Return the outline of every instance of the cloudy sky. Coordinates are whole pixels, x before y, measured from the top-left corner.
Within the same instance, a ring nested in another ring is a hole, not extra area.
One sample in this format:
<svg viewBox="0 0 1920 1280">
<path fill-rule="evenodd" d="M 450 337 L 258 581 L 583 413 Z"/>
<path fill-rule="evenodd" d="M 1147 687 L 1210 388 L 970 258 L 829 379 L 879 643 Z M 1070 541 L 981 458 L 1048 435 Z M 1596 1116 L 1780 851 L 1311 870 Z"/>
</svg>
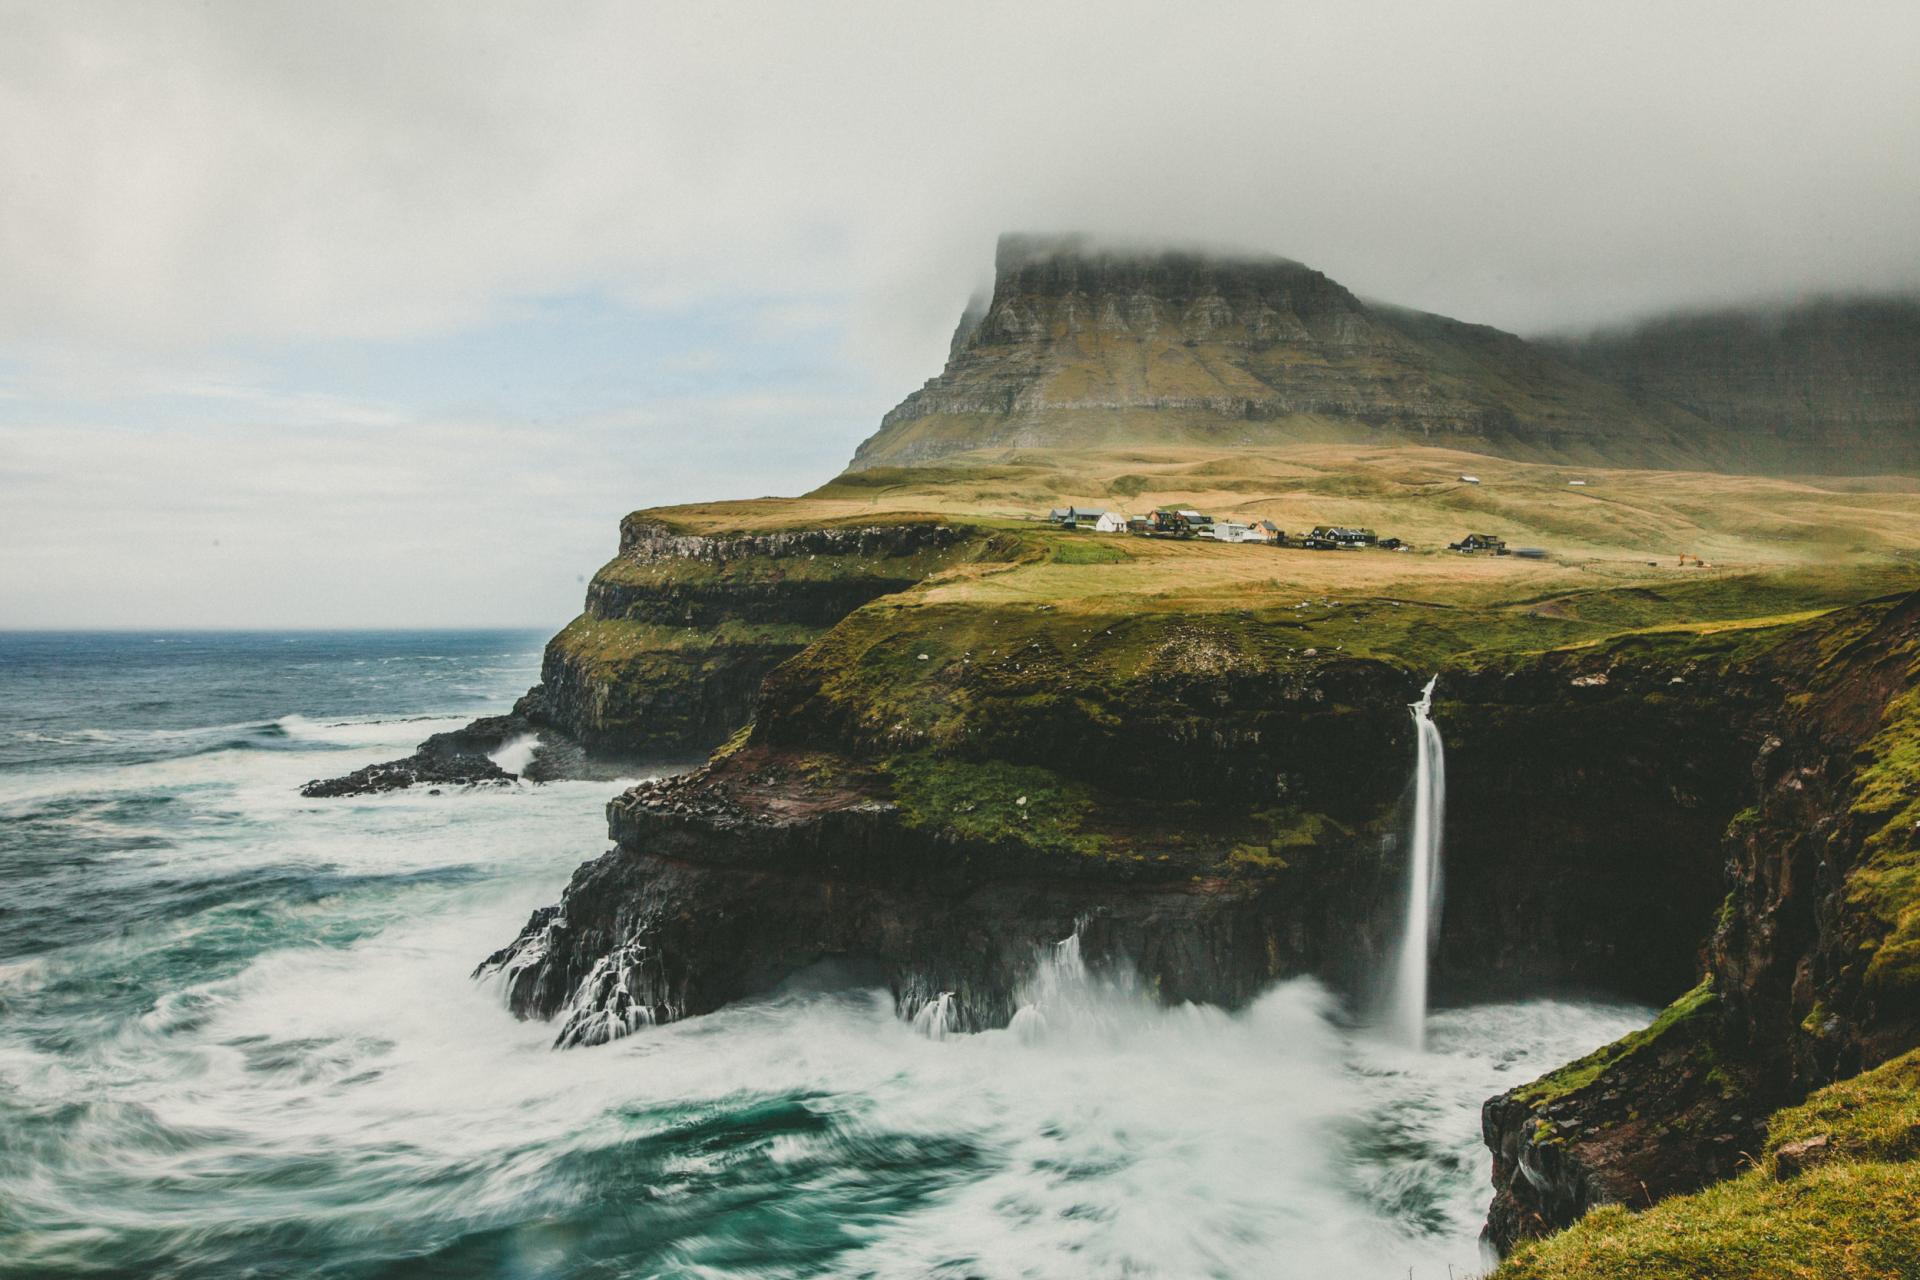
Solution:
<svg viewBox="0 0 1920 1280">
<path fill-rule="evenodd" d="M 1072 229 L 1243 245 L 1299 257 L 1363 293 L 1530 333 L 1607 322 L 1669 307 L 1920 284 L 1920 7 L 1903 4 L 872 4 L 78 3 L 0 3 L 0 541 L 0 626 L 559 625 L 577 609 L 582 581 L 612 550 L 617 516 L 643 504 L 800 491 L 833 474 L 887 408 L 938 368 L 950 327 L 1004 229 Z"/>
</svg>

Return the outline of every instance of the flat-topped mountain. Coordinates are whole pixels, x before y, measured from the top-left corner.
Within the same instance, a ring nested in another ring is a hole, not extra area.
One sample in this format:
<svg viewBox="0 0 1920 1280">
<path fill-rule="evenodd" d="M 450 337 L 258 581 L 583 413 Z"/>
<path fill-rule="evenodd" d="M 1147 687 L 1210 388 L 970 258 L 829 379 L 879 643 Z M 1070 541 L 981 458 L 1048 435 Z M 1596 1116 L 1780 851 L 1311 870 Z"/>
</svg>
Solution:
<svg viewBox="0 0 1920 1280">
<path fill-rule="evenodd" d="M 1101 248 L 1082 238 L 1006 236 L 1000 241 L 992 301 L 964 318 L 945 371 L 896 407 L 857 452 L 852 466 L 913 465 L 969 450 L 1148 443 L 1273 444 L 1296 441 L 1425 442 L 1531 460 L 1685 466 L 1702 461 L 1702 423 L 1682 410 L 1635 401 L 1619 389 L 1506 332 L 1365 301 L 1319 271 L 1288 259 Z"/>
<path fill-rule="evenodd" d="M 1525 461 L 1738 472 L 1914 470 L 1920 462 L 1920 389 L 1913 321 L 1891 324 L 1879 313 L 1839 310 L 1820 344 L 1762 328 L 1655 326 L 1603 342 L 1537 344 L 1493 328 L 1362 299 L 1317 270 L 1285 258 L 1104 247 L 1085 237 L 1004 236 L 999 244 L 993 297 L 962 316 L 945 370 L 899 404 L 856 452 L 850 469 L 921 465 L 961 453 L 1151 444 L 1258 445 L 1316 442 L 1436 444 Z"/>
</svg>

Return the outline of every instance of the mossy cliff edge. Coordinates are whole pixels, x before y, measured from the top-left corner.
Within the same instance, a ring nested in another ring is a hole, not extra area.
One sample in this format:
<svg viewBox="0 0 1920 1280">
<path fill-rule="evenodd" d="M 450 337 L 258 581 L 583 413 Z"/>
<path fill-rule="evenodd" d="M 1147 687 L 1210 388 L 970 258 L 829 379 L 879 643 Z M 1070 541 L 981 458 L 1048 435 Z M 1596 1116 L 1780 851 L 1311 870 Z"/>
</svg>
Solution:
<svg viewBox="0 0 1920 1280">
<path fill-rule="evenodd" d="M 550 724 L 595 755 L 631 758 L 686 758 L 705 754 L 748 720 L 761 678 L 864 602 L 911 587 L 939 568 L 964 560 L 1010 554 L 1012 547 L 996 547 L 992 535 L 943 522 L 893 519 L 883 524 L 842 522 L 816 527 L 716 536 L 685 532 L 657 514 L 641 513 L 622 521 L 619 551 L 591 580 L 583 613 L 548 643 L 541 671 Z"/>
<path fill-rule="evenodd" d="M 1771 658 L 1793 676 L 1752 760 L 1753 802 L 1731 817 L 1723 838 L 1728 892 L 1705 943 L 1706 977 L 1645 1031 L 1486 1104 L 1484 1128 L 1497 1162 L 1490 1234 L 1503 1247 L 1568 1226 L 1601 1205 L 1638 1209 L 1730 1177 L 1728 1186 L 1677 1201 L 1650 1226 L 1621 1229 L 1646 1250 L 1645 1275 L 1912 1275 L 1920 1262 L 1920 1213 L 1909 1208 L 1885 1221 L 1848 1197 L 1893 1194 L 1913 1184 L 1920 1107 L 1912 1091 L 1911 1049 L 1920 1042 L 1920 970 L 1910 962 L 1920 925 L 1920 692 L 1920 596 L 1849 610 L 1791 631 Z M 1818 1105 L 1769 1115 L 1820 1088 L 1815 1100 L 1845 1097 L 1854 1080 L 1878 1108 L 1906 1117 L 1907 1139 L 1874 1148 L 1874 1168 L 1855 1168 L 1859 1153 L 1840 1127 L 1816 1124 Z M 1627 1220 L 1593 1214 L 1573 1237 L 1524 1254 L 1508 1271 L 1515 1275 L 1612 1274 L 1599 1268 L 1622 1247 L 1606 1238 Z M 1793 1173 L 1810 1159 L 1781 1136 L 1789 1132 L 1837 1167 L 1796 1186 L 1780 1186 L 1779 1152 Z M 1897 1228 L 1905 1271 L 1889 1264 L 1886 1231 Z M 1831 1213 L 1828 1238 L 1814 1242 L 1807 1226 Z M 1907 1053 L 1905 1070 L 1872 1070 Z M 1698 1230 L 1700 1241 L 1662 1235 Z"/>
</svg>

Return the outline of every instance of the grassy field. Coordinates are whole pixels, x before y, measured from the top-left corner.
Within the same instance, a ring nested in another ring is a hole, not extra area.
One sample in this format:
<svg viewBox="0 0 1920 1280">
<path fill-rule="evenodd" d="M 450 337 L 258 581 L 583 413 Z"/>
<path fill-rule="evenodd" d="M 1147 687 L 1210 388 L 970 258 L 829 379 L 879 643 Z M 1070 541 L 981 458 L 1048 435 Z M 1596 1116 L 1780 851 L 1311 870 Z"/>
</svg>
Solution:
<svg viewBox="0 0 1920 1280">
<path fill-rule="evenodd" d="M 1783 479 L 1701 473 L 1576 469 L 1505 461 L 1438 448 L 1313 445 L 1279 449 L 1177 447 L 950 459 L 938 466 L 853 472 L 801 497 L 666 508 L 655 514 L 689 533 L 757 530 L 935 515 L 1016 535 L 1026 551 L 1008 562 L 961 564 L 935 577 L 914 598 L 924 604 L 1047 605 L 1090 613 L 1297 609 L 1327 602 L 1399 602 L 1511 612 L 1530 621 L 1570 623 L 1541 629 L 1568 642 L 1615 631 L 1784 617 L 1920 585 L 1920 484 L 1900 478 Z M 1413 550 L 1322 552 L 1055 531 L 1043 522 L 1046 509 L 1067 503 L 1142 512 L 1160 505 L 1194 506 L 1218 517 L 1269 518 L 1291 533 L 1322 523 L 1361 524 L 1408 541 Z M 1444 548 L 1472 531 L 1545 552 L 1543 559 L 1460 555 Z"/>
</svg>

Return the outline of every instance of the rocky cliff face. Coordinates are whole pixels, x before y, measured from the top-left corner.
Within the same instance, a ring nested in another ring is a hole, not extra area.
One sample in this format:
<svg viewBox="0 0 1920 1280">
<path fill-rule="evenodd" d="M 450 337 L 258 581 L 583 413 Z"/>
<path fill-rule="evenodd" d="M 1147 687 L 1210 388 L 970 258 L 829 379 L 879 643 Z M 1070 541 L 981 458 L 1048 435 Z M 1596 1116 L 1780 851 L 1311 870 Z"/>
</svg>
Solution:
<svg viewBox="0 0 1920 1280">
<path fill-rule="evenodd" d="M 845 653 L 884 650 L 858 614 L 764 684 L 751 740 L 696 774 L 630 791 L 610 807 L 615 849 L 580 873 L 562 903 L 491 960 L 524 1016 L 559 1018 L 568 1043 L 717 1007 L 826 957 L 872 964 L 909 1015 L 944 990 L 963 1026 L 1003 1025 L 1037 948 L 1090 919 L 1089 955 L 1132 964 L 1161 996 L 1236 1005 L 1279 976 L 1314 973 L 1363 1004 L 1389 946 L 1403 869 L 1402 814 L 1413 746 L 1407 709 L 1421 676 L 1387 663 L 1333 658 L 1274 666 L 1255 653 L 1224 661 L 1195 619 L 1135 620 L 1130 636 L 1076 618 L 1088 654 L 1044 653 L 1028 641 L 1002 660 L 928 667 L 915 655 L 848 680 Z M 1675 653 L 1627 643 L 1442 673 L 1437 713 L 1454 763 L 1448 834 L 1448 900 L 1435 977 L 1442 998 L 1513 996 L 1552 988 L 1613 990 L 1662 1001 L 1691 985 L 1725 885 L 1717 835 L 1752 794 L 1747 769 L 1784 697 L 1781 671 L 1704 652 Z M 1131 677 L 1102 676 L 1101 643 L 1126 647 Z"/>
<path fill-rule="evenodd" d="M 1485 1135 L 1496 1156 L 1489 1235 L 1500 1248 L 1565 1227 L 1599 1204 L 1639 1206 L 1733 1175 L 1762 1149 L 1769 1114 L 1815 1089 L 1888 1061 L 1920 1043 L 1920 880 L 1920 756 L 1920 596 L 1861 608 L 1796 632 L 1769 656 L 1783 683 L 1780 704 L 1726 748 L 1746 758 L 1747 802 L 1728 822 L 1722 842 L 1726 896 L 1705 945 L 1707 978 L 1645 1032 L 1488 1103 Z"/>
<path fill-rule="evenodd" d="M 991 553 L 986 537 L 934 522 L 901 522 L 722 536 L 685 535 L 643 514 L 623 521 L 619 554 L 590 582 L 584 613 L 549 643 L 542 666 L 551 723 L 595 755 L 688 757 L 705 753 L 750 719 L 753 699 L 764 676 L 862 603 L 912 586 L 949 559 Z"/>
<path fill-rule="evenodd" d="M 1696 420 L 1668 405 L 1633 401 L 1617 389 L 1499 330 L 1364 302 L 1321 273 L 1285 259 L 1103 249 L 1083 239 L 1008 236 L 1000 243 L 994 296 L 981 316 L 963 318 L 946 371 L 901 403 L 854 456 L 853 468 L 920 464 L 960 451 L 1100 443 L 1277 442 L 1292 439 L 1417 440 L 1526 458 L 1647 464 L 1715 457 Z"/>
<path fill-rule="evenodd" d="M 1091 964 L 1131 968 L 1160 998 L 1237 1005 L 1279 976 L 1316 974 L 1364 1010 L 1389 947 L 1404 868 L 1400 836 L 1412 743 L 1406 705 L 1426 674 L 1377 660 L 1295 652 L 1265 629 L 1218 617 L 969 616 L 923 605 L 903 647 L 896 610 L 860 609 L 762 683 L 752 732 L 695 773 L 633 789 L 609 805 L 613 849 L 578 872 L 561 900 L 483 964 L 522 1016 L 554 1020 L 560 1045 L 588 1044 L 724 1005 L 829 958 L 863 969 L 892 988 L 900 1012 L 970 1028 L 1004 1025 L 1041 949 L 1076 933 Z M 1678 1001 L 1648 1030 L 1487 1104 L 1496 1187 L 1488 1234 L 1500 1246 L 1563 1227 L 1597 1204 L 1642 1205 L 1737 1172 L 1779 1106 L 1920 1043 L 1913 867 L 1920 858 L 1920 596 L 1729 637 L 1680 633 L 1443 669 L 1436 712 L 1451 758 L 1446 902 L 1434 978 L 1440 999 L 1520 996 L 1559 986 Z"/>
<path fill-rule="evenodd" d="M 1741 469 L 1841 473 L 1914 473 L 1920 470 L 1920 300 L 1884 298 L 1818 301 L 1784 308 L 1721 311 L 1668 317 L 1589 337 L 1542 342 L 1557 356 L 1630 392 L 1639 403 L 1678 405 L 1726 435 L 1740 454 Z"/>
</svg>

